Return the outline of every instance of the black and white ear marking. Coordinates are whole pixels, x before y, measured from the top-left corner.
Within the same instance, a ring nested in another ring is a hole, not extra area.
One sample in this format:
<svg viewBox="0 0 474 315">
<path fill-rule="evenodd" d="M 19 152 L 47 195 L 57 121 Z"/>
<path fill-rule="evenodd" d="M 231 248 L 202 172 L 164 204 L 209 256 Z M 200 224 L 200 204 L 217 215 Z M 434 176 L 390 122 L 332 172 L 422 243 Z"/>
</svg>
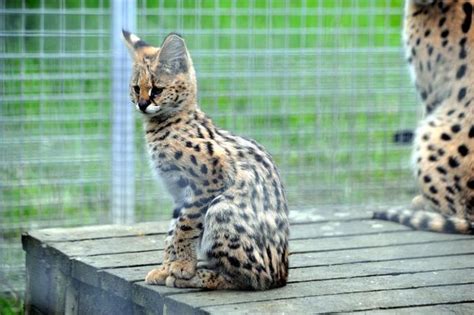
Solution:
<svg viewBox="0 0 474 315">
<path fill-rule="evenodd" d="M 162 44 L 159 55 L 159 61 L 164 67 L 166 71 L 173 74 L 184 73 L 188 71 L 189 65 L 188 59 L 189 57 L 187 49 L 184 41 L 182 37 L 175 33 L 170 33 L 165 39 Z"/>
<path fill-rule="evenodd" d="M 134 34 L 122 29 L 123 38 L 126 45 L 132 57 L 136 56 L 138 50 L 139 50 L 144 47 L 149 47 L 149 45 L 144 41 Z"/>
</svg>

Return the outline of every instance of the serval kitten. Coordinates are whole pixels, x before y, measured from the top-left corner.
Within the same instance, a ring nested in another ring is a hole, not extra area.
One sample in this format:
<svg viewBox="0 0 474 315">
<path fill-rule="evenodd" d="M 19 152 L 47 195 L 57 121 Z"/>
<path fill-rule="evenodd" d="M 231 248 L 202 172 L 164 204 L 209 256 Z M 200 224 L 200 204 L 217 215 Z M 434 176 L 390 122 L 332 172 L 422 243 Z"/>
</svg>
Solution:
<svg viewBox="0 0 474 315">
<path fill-rule="evenodd" d="M 271 157 L 262 146 L 250 139 L 244 138 L 218 128 L 200 109 L 197 103 L 197 85 L 193 64 L 183 38 L 176 34 L 168 34 L 159 49 L 149 45 L 133 34 L 124 31 L 123 36 L 133 58 L 133 72 L 130 85 L 131 99 L 143 116 L 146 140 L 153 167 L 163 180 L 174 200 L 175 207 L 167 238 L 165 242 L 164 259 L 162 266 L 149 272 L 145 280 L 147 284 L 158 284 L 173 287 L 190 287 L 212 289 L 239 289 L 262 290 L 285 286 L 288 274 L 288 236 L 289 230 L 287 201 L 278 171 Z M 198 265 L 198 253 L 201 260 Z"/>
</svg>

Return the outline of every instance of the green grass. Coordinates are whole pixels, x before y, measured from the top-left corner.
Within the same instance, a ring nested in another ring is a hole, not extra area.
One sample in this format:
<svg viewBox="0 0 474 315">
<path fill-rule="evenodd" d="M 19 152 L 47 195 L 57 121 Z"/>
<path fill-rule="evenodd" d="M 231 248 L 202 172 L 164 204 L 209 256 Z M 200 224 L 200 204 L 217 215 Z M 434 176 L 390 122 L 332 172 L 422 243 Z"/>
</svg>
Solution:
<svg viewBox="0 0 474 315">
<path fill-rule="evenodd" d="M 15 315 L 24 314 L 23 305 L 22 299 L 18 297 L 1 297 L 0 295 L 0 311 L 2 315 Z"/>
<path fill-rule="evenodd" d="M 198 8 L 192 0 L 172 1 L 138 1 L 137 33 L 150 43 L 159 44 L 163 36 L 171 31 L 179 31 L 185 35 L 198 75 L 201 107 L 222 127 L 254 138 L 269 149 L 282 171 L 288 192 L 291 208 L 305 208 L 335 204 L 362 204 L 406 201 L 413 192 L 413 182 L 408 166 L 410 148 L 392 143 L 393 132 L 413 128 L 416 122 L 416 100 L 402 56 L 399 52 L 402 0 L 380 1 L 367 0 L 351 1 L 220 1 L 215 11 L 215 1 L 204 0 Z M 43 27 L 45 32 L 56 36 L 10 36 L 2 38 L 6 44 L 2 53 L 13 55 L 23 52 L 34 55 L 43 50 L 44 58 L 27 57 L 5 59 L 0 66 L 2 73 L 1 136 L 0 191 L 2 227 L 0 237 L 17 242 L 20 230 L 15 224 L 32 221 L 71 225 L 109 222 L 111 168 L 110 49 L 110 16 L 84 15 L 79 14 L 53 14 L 42 20 L 39 14 L 5 14 L 6 32 L 17 32 L 24 24 L 26 34 L 33 34 Z M 136 114 L 136 216 L 138 221 L 167 218 L 171 203 L 163 187 L 152 178 L 145 153 L 140 119 Z M 75 53 L 83 51 L 86 56 L 104 52 L 104 57 L 62 59 L 47 57 L 57 53 Z M 7 252 L 13 258 L 11 264 L 21 263 L 21 248 Z M 66 11 L 80 8 L 81 1 L 66 1 Z M 41 1 L 26 0 L 27 9 L 41 8 Z M 58 9 L 63 1 L 44 1 L 48 9 Z M 87 9 L 99 8 L 98 1 L 83 1 Z M 6 6 L 12 9 L 21 2 L 9 1 Z M 273 56 L 263 50 L 284 52 Z M 87 36 L 72 35 L 82 29 Z M 69 35 L 60 35 L 61 25 Z M 107 11 L 109 1 L 102 1 Z"/>
</svg>

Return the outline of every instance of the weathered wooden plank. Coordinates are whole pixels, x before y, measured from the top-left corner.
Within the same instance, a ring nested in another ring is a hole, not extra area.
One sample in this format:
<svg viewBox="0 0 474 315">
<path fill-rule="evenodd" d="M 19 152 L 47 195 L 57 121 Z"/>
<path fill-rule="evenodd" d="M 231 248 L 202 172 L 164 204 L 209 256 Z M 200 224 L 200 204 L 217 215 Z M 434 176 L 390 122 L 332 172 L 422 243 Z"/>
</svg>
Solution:
<svg viewBox="0 0 474 315">
<path fill-rule="evenodd" d="M 474 268 L 461 271 L 457 270 L 451 270 L 435 272 L 422 272 L 410 274 L 405 274 L 393 276 L 377 276 L 361 278 L 353 278 L 329 280 L 294 283 L 289 284 L 283 289 L 256 292 L 234 291 L 220 291 L 216 292 L 204 291 L 174 295 L 169 296 L 164 302 L 166 304 L 173 303 L 188 304 L 198 308 L 211 306 L 251 302 L 299 298 L 314 296 L 319 296 L 372 291 L 402 289 L 410 289 L 422 287 L 474 283 Z"/>
<path fill-rule="evenodd" d="M 454 255 L 467 254 L 474 253 L 474 242 L 470 239 L 462 239 L 464 240 L 415 244 L 400 246 L 393 246 L 370 248 L 315 252 L 290 255 L 290 266 L 294 267 L 313 266 L 319 266 L 341 264 L 347 264 L 363 262 L 369 262 L 393 260 L 406 259 L 421 257 L 428 257 Z"/>
<path fill-rule="evenodd" d="M 296 210 L 290 211 L 289 216 L 291 222 L 296 223 L 320 222 L 325 221 L 341 221 L 350 220 L 371 219 L 373 211 L 387 209 L 387 207 L 376 207 L 372 206 L 370 210 L 365 207 L 346 207 L 330 206 L 322 208 L 306 209 L 302 211 Z"/>
<path fill-rule="evenodd" d="M 410 231 L 412 230 L 401 233 L 394 233 L 387 237 L 381 237 L 378 235 L 359 235 L 319 239 L 313 239 L 295 240 L 290 243 L 290 251 L 292 254 L 304 252 L 330 251 L 346 249 L 363 248 L 391 246 L 399 246 L 411 244 L 419 244 L 431 242 L 437 242 L 441 243 L 451 241 L 472 239 L 472 237 L 468 235 L 459 235 L 449 234 L 441 236 L 434 233 L 421 233 L 418 231 Z"/>
<path fill-rule="evenodd" d="M 123 299 L 119 297 L 104 291 L 97 287 L 88 285 L 81 282 L 76 282 L 74 285 L 78 292 L 79 303 L 77 305 L 77 314 L 132 314 L 133 304 L 130 300 Z"/>
<path fill-rule="evenodd" d="M 59 251 L 45 247 L 42 253 L 36 245 L 28 244 L 23 247 L 27 250 L 32 249 L 26 253 L 26 267 L 27 271 L 26 280 L 26 295 L 25 308 L 28 312 L 59 313 L 64 309 L 65 301 L 65 293 L 64 289 L 68 283 L 69 269 L 69 264 L 67 258 L 62 256 Z"/>
<path fill-rule="evenodd" d="M 54 242 L 48 244 L 70 256 L 87 256 L 129 252 L 138 252 L 163 249 L 165 234 L 159 235 L 146 235 L 122 237 L 118 240 L 115 238 L 105 238 L 81 240 L 70 242 Z M 331 222 L 324 222 L 293 226 L 291 230 L 290 240 L 304 238 L 320 238 L 346 236 L 361 235 L 369 235 L 383 233 L 407 232 L 412 230 L 402 225 L 398 225 L 387 222 L 378 223 L 373 221 L 363 220 L 365 221 Z M 294 240 L 291 245 L 302 243 L 296 240 Z M 313 244 L 321 244 L 319 240 Z M 347 242 L 345 239 L 340 242 Z M 434 233 L 424 233 L 428 235 Z"/>
<path fill-rule="evenodd" d="M 398 260 L 352 263 L 348 266 L 347 264 L 331 265 L 303 268 L 290 268 L 289 282 L 297 282 L 319 280 L 341 278 L 361 277 L 379 275 L 394 275 L 408 273 L 427 271 L 431 271 L 435 272 L 441 270 L 474 268 L 474 254 L 467 255 L 435 257 L 426 258 L 422 257 L 406 260 L 402 258 Z"/>
<path fill-rule="evenodd" d="M 321 222 L 301 224 L 296 224 L 290 225 L 290 240 L 293 240 L 303 238 L 312 238 L 338 236 L 365 235 L 384 233 L 389 233 L 412 230 L 411 229 L 399 224 L 393 224 L 392 222 L 368 220 L 355 220 L 351 221 L 337 221 Z"/>
<path fill-rule="evenodd" d="M 163 233 L 159 235 L 148 235 L 123 237 L 118 239 L 116 238 L 109 238 L 77 241 L 73 242 L 66 242 L 54 243 L 54 247 L 61 251 L 70 257 L 81 256 L 107 255 L 117 253 L 123 253 L 144 252 L 154 250 L 163 249 L 165 236 Z"/>
<path fill-rule="evenodd" d="M 313 296 L 290 299 L 274 299 L 267 301 L 244 303 L 246 304 L 230 304 L 219 306 L 211 306 L 200 308 L 201 311 L 213 314 L 228 314 L 233 313 L 256 314 L 264 312 L 267 313 L 305 313 L 309 310 L 314 313 L 342 312 L 372 310 L 383 308 L 389 308 L 415 306 L 420 306 L 432 304 L 455 303 L 469 302 L 474 301 L 474 296 L 472 293 L 474 289 L 474 284 L 461 284 L 457 285 L 448 285 L 410 289 L 385 290 L 379 291 L 352 293 L 348 293 L 319 296 Z"/>
<path fill-rule="evenodd" d="M 383 315 L 387 314 L 390 315 L 401 314 L 399 315 L 406 314 L 428 315 L 439 314 L 474 314 L 474 302 L 469 302 L 465 303 L 441 304 L 425 306 L 413 306 L 402 308 L 375 310 L 364 311 L 365 314 L 376 315 L 378 314 Z M 340 313 L 343 314 L 350 314 L 348 313 Z"/>
<path fill-rule="evenodd" d="M 89 226 L 70 228 L 51 228 L 27 232 L 32 236 L 44 242 L 61 242 L 94 239 L 118 237 L 137 236 L 151 234 L 166 233 L 168 228 L 168 222 L 162 221 L 140 223 L 133 225 L 111 225 Z"/>
<path fill-rule="evenodd" d="M 141 253 L 134 253 L 114 254 L 108 255 L 94 256 L 76 257 L 72 260 L 73 264 L 77 261 L 82 262 L 93 267 L 97 269 L 111 268 L 118 267 L 136 266 L 143 265 L 153 265 L 160 264 L 162 261 L 163 254 L 161 250 L 155 251 L 149 251 Z"/>
<path fill-rule="evenodd" d="M 37 312 L 53 312 L 53 306 L 49 297 L 51 283 L 50 266 L 42 257 L 34 256 L 28 253 L 26 254 L 26 283 L 25 306 L 25 310 L 27 313 L 34 314 Z"/>
</svg>

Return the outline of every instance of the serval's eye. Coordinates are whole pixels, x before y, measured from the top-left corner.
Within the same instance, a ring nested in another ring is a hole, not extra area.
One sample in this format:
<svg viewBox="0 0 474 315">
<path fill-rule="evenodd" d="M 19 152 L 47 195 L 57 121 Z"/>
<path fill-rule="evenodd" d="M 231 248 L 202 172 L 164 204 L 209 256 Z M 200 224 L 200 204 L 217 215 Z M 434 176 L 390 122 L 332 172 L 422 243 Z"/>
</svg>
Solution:
<svg viewBox="0 0 474 315">
<path fill-rule="evenodd" d="M 150 94 L 152 97 L 156 97 L 160 95 L 163 92 L 164 88 L 160 88 L 160 87 L 153 86 L 151 90 Z"/>
<path fill-rule="evenodd" d="M 135 93 L 138 94 L 140 93 L 140 87 L 138 85 L 134 85 L 133 88 Z"/>
</svg>

